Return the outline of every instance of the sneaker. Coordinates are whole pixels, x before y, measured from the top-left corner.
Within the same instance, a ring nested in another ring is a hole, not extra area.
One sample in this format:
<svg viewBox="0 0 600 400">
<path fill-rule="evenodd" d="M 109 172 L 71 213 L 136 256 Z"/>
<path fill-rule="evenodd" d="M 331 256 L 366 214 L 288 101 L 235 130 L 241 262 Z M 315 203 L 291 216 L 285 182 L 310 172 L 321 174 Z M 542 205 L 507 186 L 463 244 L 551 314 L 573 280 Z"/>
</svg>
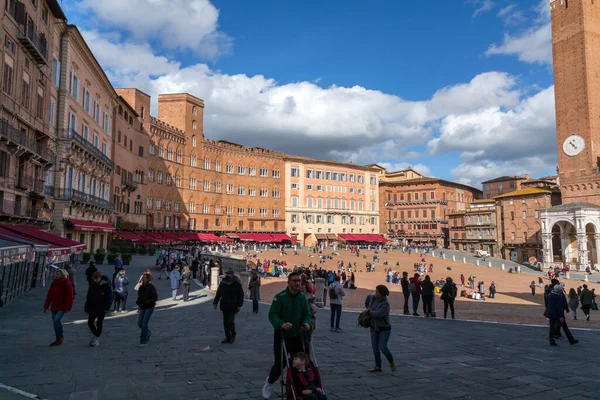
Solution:
<svg viewBox="0 0 600 400">
<path fill-rule="evenodd" d="M 553 342 L 550 342 L 550 346 L 558 346 L 558 345 L 555 341 L 551 341 Z"/>
<path fill-rule="evenodd" d="M 336 328 L 335 331 L 336 332 L 340 333 L 344 331 L 340 328 Z"/>
<path fill-rule="evenodd" d="M 93 342 L 94 343 L 95 342 L 96 338 L 96 336 L 95 335 L 92 335 L 92 337 L 89 343 L 90 346 L 94 346 Z"/>
<path fill-rule="evenodd" d="M 590 319 L 590 315 L 589 313 L 586 317 L 586 320 L 589 321 Z"/>
<path fill-rule="evenodd" d="M 335 332 L 336 331 L 333 327 L 329 329 L 331 330 L 329 331 Z"/>
<path fill-rule="evenodd" d="M 575 344 L 579 343 L 579 340 L 575 339 L 571 342 L 570 343 L 571 345 L 575 345 Z"/>
<path fill-rule="evenodd" d="M 138 347 L 145 347 L 148 345 L 145 343 L 141 343 L 136 346 Z"/>
<path fill-rule="evenodd" d="M 265 383 L 262 390 L 262 395 L 263 399 L 268 399 L 271 397 L 272 389 L 272 384 L 268 382 L 268 376 L 265 380 Z"/>
<path fill-rule="evenodd" d="M 397 368 L 395 362 L 392 362 L 390 365 L 391 371 L 394 372 L 395 372 Z"/>
<path fill-rule="evenodd" d="M 231 343 L 230 342 L 231 339 L 229 337 L 225 337 L 227 338 L 223 339 L 221 343 L 223 344 L 227 343 Z"/>
<path fill-rule="evenodd" d="M 414 313 L 411 315 L 415 316 L 419 316 L 419 314 L 418 313 Z"/>
<path fill-rule="evenodd" d="M 374 367 L 374 368 L 369 369 L 369 372 L 373 373 L 378 372 L 382 372 L 382 368 L 378 367 Z"/>
<path fill-rule="evenodd" d="M 97 337 L 95 337 L 93 342 L 91 344 L 92 347 L 97 347 L 99 344 L 99 338 Z"/>
</svg>

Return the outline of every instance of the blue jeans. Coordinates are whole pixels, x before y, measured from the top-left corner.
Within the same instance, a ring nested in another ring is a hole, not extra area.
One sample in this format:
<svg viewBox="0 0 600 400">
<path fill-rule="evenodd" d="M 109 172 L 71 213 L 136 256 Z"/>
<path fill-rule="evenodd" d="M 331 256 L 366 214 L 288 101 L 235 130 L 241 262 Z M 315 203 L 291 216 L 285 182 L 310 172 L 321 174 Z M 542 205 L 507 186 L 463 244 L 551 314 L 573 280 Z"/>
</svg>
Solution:
<svg viewBox="0 0 600 400">
<path fill-rule="evenodd" d="M 371 339 L 372 347 L 375 359 L 375 363 L 377 368 L 381 368 L 382 362 L 380 352 L 383 353 L 390 364 L 393 363 L 393 356 L 387 346 L 390 336 L 391 330 L 376 331 L 371 327 Z"/>
<path fill-rule="evenodd" d="M 330 324 L 331 322 L 331 329 L 334 329 L 334 320 L 335 322 L 335 329 L 339 329 L 340 320 L 341 316 L 342 306 L 341 304 L 330 304 L 331 314 L 331 319 Z"/>
<path fill-rule="evenodd" d="M 140 340 L 140 344 L 147 344 L 148 340 L 152 333 L 148 325 L 151 317 L 154 311 L 155 307 L 144 309 L 140 309 L 137 325 L 141 329 Z"/>
<path fill-rule="evenodd" d="M 418 308 L 420 300 L 420 294 L 412 293 L 413 309 L 413 313 L 415 313 L 416 314 L 418 312 Z"/>
<path fill-rule="evenodd" d="M 52 312 L 52 320 L 56 338 L 63 337 L 63 327 L 61 321 L 65 313 L 65 311 L 58 311 L 56 312 Z"/>
</svg>

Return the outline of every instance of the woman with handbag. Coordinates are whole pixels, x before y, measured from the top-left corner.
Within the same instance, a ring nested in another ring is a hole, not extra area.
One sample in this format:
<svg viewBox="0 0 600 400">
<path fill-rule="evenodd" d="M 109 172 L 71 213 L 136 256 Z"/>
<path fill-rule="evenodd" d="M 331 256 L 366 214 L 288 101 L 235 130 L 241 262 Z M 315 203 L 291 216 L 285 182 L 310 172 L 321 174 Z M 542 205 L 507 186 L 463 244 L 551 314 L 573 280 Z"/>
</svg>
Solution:
<svg viewBox="0 0 600 400">
<path fill-rule="evenodd" d="M 382 366 L 381 353 L 383 353 L 390 365 L 392 371 L 396 371 L 396 365 L 394 361 L 393 356 L 387 345 L 391 334 L 391 326 L 389 318 L 390 308 L 390 304 L 388 300 L 389 292 L 388 288 L 384 285 L 377 285 L 375 294 L 367 296 L 365 303 L 370 324 L 371 342 L 375 360 L 375 367 L 370 369 L 369 372 L 382 372 Z"/>
</svg>

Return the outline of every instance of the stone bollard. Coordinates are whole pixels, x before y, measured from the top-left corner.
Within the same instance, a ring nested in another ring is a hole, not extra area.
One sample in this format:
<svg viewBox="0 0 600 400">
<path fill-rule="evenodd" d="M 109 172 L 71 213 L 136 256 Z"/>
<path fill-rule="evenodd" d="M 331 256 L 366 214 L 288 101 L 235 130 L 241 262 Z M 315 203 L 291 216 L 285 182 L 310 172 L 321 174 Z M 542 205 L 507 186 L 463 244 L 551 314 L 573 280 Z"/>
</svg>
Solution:
<svg viewBox="0 0 600 400">
<path fill-rule="evenodd" d="M 584 281 L 588 282 L 588 277 L 587 272 L 584 276 Z"/>
<path fill-rule="evenodd" d="M 220 283 L 219 280 L 219 267 L 215 267 L 211 268 L 210 290 L 215 291 L 217 290 Z"/>
<path fill-rule="evenodd" d="M 324 278 L 315 278 L 316 293 L 315 294 L 315 305 L 320 308 L 324 307 L 324 299 L 326 288 L 326 282 Z"/>
<path fill-rule="evenodd" d="M 454 255 L 452 255 L 452 261 L 456 261 L 456 256 Z"/>
<path fill-rule="evenodd" d="M 467 264 L 466 263 L 466 257 L 463 257 L 463 263 Z"/>
<path fill-rule="evenodd" d="M 250 292 L 247 288 L 248 286 L 251 273 L 247 272 L 241 272 L 240 274 L 241 280 L 241 284 L 245 294 L 244 298 L 249 299 L 250 297 Z"/>
<path fill-rule="evenodd" d="M 435 257 L 435 253 L 436 252 L 432 251 L 431 256 L 434 257 Z"/>
<path fill-rule="evenodd" d="M 503 270 L 505 270 L 505 265 L 503 262 L 501 265 L 501 270 L 505 271 Z"/>
<path fill-rule="evenodd" d="M 442 257 L 445 261 L 446 257 L 445 253 L 442 253 Z"/>
<path fill-rule="evenodd" d="M 489 268 L 492 268 L 492 262 L 490 261 L 488 265 Z"/>
<path fill-rule="evenodd" d="M 477 267 L 478 266 L 480 266 L 480 262 L 478 259 L 476 262 Z"/>
<path fill-rule="evenodd" d="M 568 272 L 567 271 L 565 277 L 566 275 L 566 279 L 570 279 L 570 273 Z"/>
</svg>

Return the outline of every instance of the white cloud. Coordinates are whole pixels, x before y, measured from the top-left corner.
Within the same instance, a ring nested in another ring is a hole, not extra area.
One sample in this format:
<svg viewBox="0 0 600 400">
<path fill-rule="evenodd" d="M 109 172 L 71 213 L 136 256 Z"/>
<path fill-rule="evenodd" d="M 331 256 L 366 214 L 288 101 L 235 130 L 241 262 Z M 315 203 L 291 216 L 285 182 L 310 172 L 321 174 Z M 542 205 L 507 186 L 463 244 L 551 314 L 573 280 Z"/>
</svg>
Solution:
<svg viewBox="0 0 600 400">
<path fill-rule="evenodd" d="M 471 81 L 439 89 L 431 98 L 420 101 L 408 101 L 396 96 L 358 86 L 350 87 L 322 87 L 313 82 L 279 83 L 262 75 L 226 74 L 201 63 L 184 67 L 177 62 L 155 54 L 148 45 L 112 42 L 117 36 L 106 37 L 94 31 L 83 33 L 96 55 L 117 86 L 138 87 L 153 97 L 155 112 L 158 93 L 188 92 L 205 100 L 204 126 L 207 137 L 280 150 L 290 153 L 364 164 L 382 162 L 399 167 L 413 165 L 426 175 L 430 175 L 430 168 L 419 163 L 419 148 L 426 146 L 432 155 L 459 151 L 461 165 L 452 172 L 456 178 L 472 183 L 491 166 L 497 166 L 494 175 L 499 175 L 526 160 L 537 157 L 545 169 L 552 164 L 555 157 L 553 87 L 527 98 L 514 76 L 499 72 L 488 72 L 475 76 Z"/>
<path fill-rule="evenodd" d="M 384 168 L 389 172 L 407 169 L 407 168 L 411 168 L 417 172 L 427 177 L 431 177 L 431 171 L 429 167 L 423 164 L 412 165 L 408 163 L 383 162 L 378 162 L 377 164 Z"/>
<path fill-rule="evenodd" d="M 492 10 L 494 6 L 494 1 L 492 0 L 468 0 L 467 3 L 469 4 L 473 4 L 477 7 L 474 11 L 472 16 L 474 18 L 481 14 L 488 12 Z"/>
<path fill-rule="evenodd" d="M 515 34 L 505 33 L 502 44 L 492 44 L 485 52 L 486 56 L 499 55 L 516 55 L 520 61 L 532 64 L 551 64 L 552 60 L 552 50 L 550 16 L 550 8 L 547 0 L 541 0 L 535 8 L 535 17 L 532 22 L 532 26 L 523 31 L 519 32 Z M 510 5 L 501 10 L 499 15 L 505 19 L 511 16 L 514 23 L 515 14 L 519 20 L 523 20 L 522 13 Z"/>
<path fill-rule="evenodd" d="M 166 48 L 198 51 L 204 56 L 213 60 L 223 53 L 230 51 L 233 39 L 218 30 L 218 24 L 219 10 L 208 0 L 82 0 L 80 6 L 85 10 L 93 12 L 94 16 L 102 21 L 102 26 L 111 26 L 125 31 L 138 41 L 157 40 Z"/>
<path fill-rule="evenodd" d="M 523 10 L 518 9 L 518 5 L 515 2 L 504 7 L 499 10 L 497 15 L 503 20 L 506 26 L 517 26 L 522 24 L 527 21 Z"/>
</svg>

